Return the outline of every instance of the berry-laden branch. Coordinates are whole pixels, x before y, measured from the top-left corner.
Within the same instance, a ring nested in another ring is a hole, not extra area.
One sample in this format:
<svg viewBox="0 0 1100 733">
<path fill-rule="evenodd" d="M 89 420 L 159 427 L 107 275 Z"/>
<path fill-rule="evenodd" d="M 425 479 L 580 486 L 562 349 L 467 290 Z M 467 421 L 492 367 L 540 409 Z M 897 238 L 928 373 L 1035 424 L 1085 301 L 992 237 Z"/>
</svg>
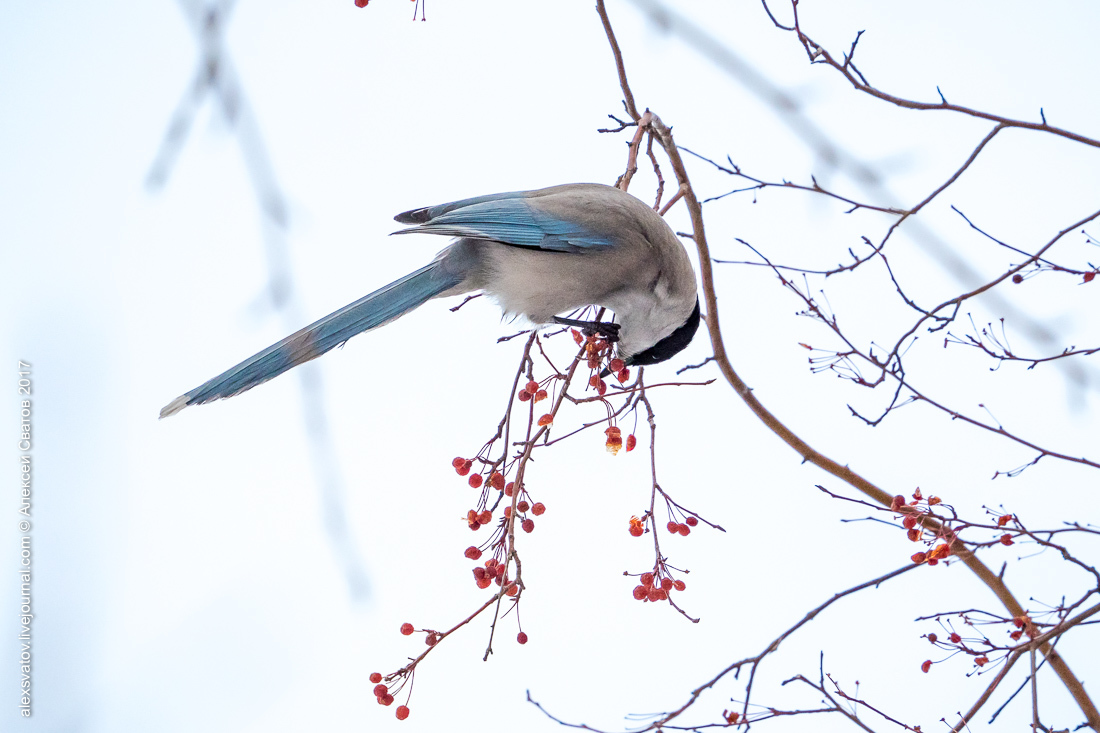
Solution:
<svg viewBox="0 0 1100 733">
<path fill-rule="evenodd" d="M 492 654 L 499 622 L 514 610 L 517 627 L 517 643 L 526 644 L 529 638 L 519 622 L 519 605 L 526 587 L 516 536 L 534 532 L 536 518 L 547 512 L 546 504 L 534 500 L 529 480 L 530 462 L 535 451 L 545 449 L 594 426 L 605 425 L 604 444 L 608 452 L 618 454 L 625 444 L 618 421 L 644 405 L 653 419 L 647 391 L 666 386 L 687 386 L 689 382 L 644 385 L 641 369 L 631 384 L 631 372 L 620 359 L 613 358 L 611 343 L 593 328 L 589 331 L 568 330 L 577 347 L 566 370 L 557 368 L 544 342 L 566 332 L 560 330 L 544 336 L 535 330 L 527 336 L 510 389 L 504 413 L 494 433 L 472 457 L 455 457 L 451 466 L 479 495 L 464 517 L 471 532 L 488 526 L 492 530 L 485 542 L 465 548 L 464 557 L 477 563 L 471 570 L 476 587 L 487 590 L 495 583 L 499 589 L 461 621 L 443 632 L 430 628 L 417 629 L 410 623 L 402 624 L 401 634 L 423 633 L 428 648 L 399 669 L 383 677 L 379 672 L 371 675 L 377 702 L 388 706 L 408 686 L 407 701 L 396 710 L 401 720 L 408 716 L 413 677 L 419 665 L 441 641 L 492 608 L 488 639 L 483 661 Z M 552 430 L 566 404 L 584 410 L 596 405 L 602 415 L 559 437 L 551 439 Z M 662 597 L 645 600 L 669 600 L 672 606 L 684 613 L 667 595 L 667 589 L 684 589 L 683 581 L 672 581 L 661 557 L 662 574 L 657 577 L 658 589 L 667 580 L 671 587 L 661 590 Z M 605 368 L 614 374 L 615 387 L 599 376 Z M 637 440 L 631 433 L 625 440 L 626 452 L 633 451 Z M 579 384 L 585 395 L 571 393 Z M 603 318 L 602 309 L 595 314 L 596 322 Z M 588 379 L 577 378 L 587 369 Z M 536 378 L 545 368 L 548 376 Z M 501 513 L 495 514 L 500 504 L 505 504 Z"/>
<path fill-rule="evenodd" d="M 703 296 L 706 306 L 706 323 L 714 353 L 714 361 L 731 387 L 758 418 L 807 462 L 811 463 L 855 488 L 879 505 L 906 515 L 914 515 L 914 524 L 943 537 L 944 541 L 918 562 L 904 570 L 950 557 L 958 557 L 996 596 L 1014 618 L 1026 616 L 1024 609 L 1000 577 L 979 560 L 971 549 L 939 521 L 885 491 L 848 467 L 817 451 L 768 410 L 736 372 L 728 358 L 721 329 L 711 259 L 700 202 L 693 189 L 685 166 L 671 132 L 658 115 L 647 109 L 644 117 L 638 113 L 630 91 L 623 58 L 602 0 L 597 0 L 597 9 L 613 53 L 628 112 L 638 127 L 631 147 L 639 145 L 641 128 L 648 128 L 664 150 L 675 174 L 681 199 L 687 208 L 692 224 L 691 236 L 698 250 Z M 1037 646 L 1075 700 L 1091 726 L 1100 730 L 1100 713 L 1064 660 L 1048 643 Z M 1038 129 L 1085 142 L 1096 143 L 1046 125 L 1036 126 L 981 113 L 976 115 L 998 123 L 955 174 L 927 198 L 922 206 L 936 196 L 962 174 L 1003 125 Z M 683 706 L 651 723 L 646 729 L 663 728 L 693 705 L 701 692 L 714 684 L 724 675 L 754 661 L 750 658 L 730 666 L 710 682 L 695 691 Z M 920 308 L 922 316 L 917 325 L 931 317 L 945 324 L 951 319 L 932 315 L 994 286 L 995 282 L 928 311 Z M 844 73 L 862 76 L 850 59 L 856 49 L 854 45 L 840 69 Z M 796 12 L 793 28 L 803 40 Z M 1059 239 L 1060 235 L 1035 255 L 1039 256 Z M 942 107 L 969 113 L 973 111 L 951 106 Z M 874 362 L 884 372 L 889 363 Z M 632 150 L 630 161 L 636 160 L 637 154 Z M 888 268 L 889 275 L 896 285 L 897 280 Z M 895 349 L 901 350 L 902 338 Z M 1012 269 L 1006 277 L 1016 274 Z"/>
</svg>

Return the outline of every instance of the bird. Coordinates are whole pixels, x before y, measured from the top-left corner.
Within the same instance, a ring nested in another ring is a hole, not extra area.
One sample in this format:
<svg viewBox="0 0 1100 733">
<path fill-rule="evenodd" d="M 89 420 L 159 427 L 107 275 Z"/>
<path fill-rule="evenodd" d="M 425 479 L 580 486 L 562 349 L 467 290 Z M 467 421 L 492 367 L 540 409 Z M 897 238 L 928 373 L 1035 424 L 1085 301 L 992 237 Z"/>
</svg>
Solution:
<svg viewBox="0 0 1100 733">
<path fill-rule="evenodd" d="M 361 333 L 386 325 L 434 298 L 481 292 L 493 298 L 506 315 L 521 316 L 536 325 L 565 325 L 606 336 L 626 366 L 655 364 L 668 360 L 688 346 L 699 327 L 700 311 L 695 272 L 685 249 L 665 220 L 646 204 L 618 188 L 596 183 L 574 183 L 539 189 L 486 195 L 408 211 L 393 218 L 408 227 L 392 234 L 424 233 L 456 237 L 429 264 L 322 318 L 170 402 L 159 412 L 162 419 L 189 407 L 235 396 L 321 355 Z M 560 316 L 590 305 L 606 307 L 614 312 L 615 322 L 582 321 Z"/>
</svg>

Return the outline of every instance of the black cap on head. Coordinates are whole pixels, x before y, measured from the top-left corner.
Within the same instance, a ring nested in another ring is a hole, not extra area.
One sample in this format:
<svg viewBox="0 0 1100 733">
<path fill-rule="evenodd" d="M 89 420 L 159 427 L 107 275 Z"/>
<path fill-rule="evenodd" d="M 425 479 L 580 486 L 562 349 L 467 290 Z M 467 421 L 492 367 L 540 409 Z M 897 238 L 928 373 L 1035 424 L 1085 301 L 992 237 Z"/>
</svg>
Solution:
<svg viewBox="0 0 1100 733">
<path fill-rule="evenodd" d="M 700 305 L 697 297 L 695 307 L 685 322 L 668 336 L 647 349 L 624 360 L 627 365 L 649 365 L 666 361 L 687 347 L 692 340 L 698 328 L 700 320 Z"/>
</svg>

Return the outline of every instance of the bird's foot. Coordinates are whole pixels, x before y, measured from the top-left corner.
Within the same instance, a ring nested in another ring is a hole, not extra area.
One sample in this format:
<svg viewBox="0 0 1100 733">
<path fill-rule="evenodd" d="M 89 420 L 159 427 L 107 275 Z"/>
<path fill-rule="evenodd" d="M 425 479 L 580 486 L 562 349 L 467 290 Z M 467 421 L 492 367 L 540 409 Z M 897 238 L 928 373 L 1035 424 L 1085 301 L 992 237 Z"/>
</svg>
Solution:
<svg viewBox="0 0 1100 733">
<path fill-rule="evenodd" d="M 563 318 L 555 316 L 553 320 L 556 324 L 578 328 L 585 336 L 597 334 L 603 337 L 610 343 L 615 343 L 619 341 L 620 324 L 608 322 L 596 321 L 586 321 L 573 319 Z"/>
</svg>

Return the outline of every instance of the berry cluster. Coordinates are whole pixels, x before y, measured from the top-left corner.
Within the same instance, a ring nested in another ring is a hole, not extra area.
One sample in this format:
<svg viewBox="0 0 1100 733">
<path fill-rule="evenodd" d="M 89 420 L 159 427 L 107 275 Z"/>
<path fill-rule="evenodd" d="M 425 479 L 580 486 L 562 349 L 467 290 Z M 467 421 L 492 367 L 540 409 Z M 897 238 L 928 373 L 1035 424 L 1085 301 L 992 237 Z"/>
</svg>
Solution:
<svg viewBox="0 0 1100 733">
<path fill-rule="evenodd" d="M 925 500 L 919 488 L 912 495 L 912 500 L 907 502 L 904 496 L 896 494 L 891 504 L 890 511 L 903 513 L 902 525 L 907 531 L 907 536 L 910 541 L 917 542 L 923 539 L 925 531 L 922 521 L 925 516 L 932 516 L 931 508 L 942 503 L 940 497 L 930 496 Z M 954 532 L 944 524 L 939 524 L 938 529 L 928 542 L 930 545 L 938 540 L 943 540 L 928 552 L 917 552 L 909 558 L 915 563 L 926 563 L 932 567 L 951 554 L 950 544 L 955 538 Z M 919 508 L 923 502 L 924 508 Z"/>
<path fill-rule="evenodd" d="M 924 636 L 929 642 L 938 647 L 952 652 L 952 656 L 956 653 L 963 653 L 971 656 L 976 667 L 981 668 L 990 662 L 990 653 L 998 649 L 997 645 L 989 639 L 984 637 L 965 639 L 956 632 L 951 630 L 946 640 L 941 641 L 936 633 L 930 633 Z M 1039 632 L 1029 615 L 1025 614 L 1009 619 L 1000 619 L 995 623 L 1009 623 L 1013 629 L 1008 635 L 1013 642 L 1018 642 L 1026 632 L 1030 639 L 1036 637 Z M 934 662 L 927 660 L 921 664 L 921 670 L 927 674 Z M 974 622 L 964 616 L 967 623 L 973 626 Z"/>
<path fill-rule="evenodd" d="M 382 674 L 375 672 L 370 674 L 369 678 L 372 683 L 377 683 L 373 689 L 378 704 L 386 706 L 392 705 L 394 698 L 386 684 L 382 684 Z M 408 716 L 410 711 L 407 705 L 399 705 L 396 710 L 396 716 L 398 720 L 405 720 Z"/>
<path fill-rule="evenodd" d="M 517 395 L 517 399 L 522 402 L 531 401 L 535 404 L 548 398 L 548 392 L 540 386 L 539 382 L 531 380 L 525 386 Z"/>
<path fill-rule="evenodd" d="M 670 591 L 683 591 L 687 588 L 685 582 L 681 580 L 675 580 L 668 576 L 662 577 L 659 569 L 657 573 L 649 572 L 643 573 L 639 578 L 640 584 L 633 589 L 632 593 L 635 600 L 654 602 L 668 600 Z"/>
</svg>

